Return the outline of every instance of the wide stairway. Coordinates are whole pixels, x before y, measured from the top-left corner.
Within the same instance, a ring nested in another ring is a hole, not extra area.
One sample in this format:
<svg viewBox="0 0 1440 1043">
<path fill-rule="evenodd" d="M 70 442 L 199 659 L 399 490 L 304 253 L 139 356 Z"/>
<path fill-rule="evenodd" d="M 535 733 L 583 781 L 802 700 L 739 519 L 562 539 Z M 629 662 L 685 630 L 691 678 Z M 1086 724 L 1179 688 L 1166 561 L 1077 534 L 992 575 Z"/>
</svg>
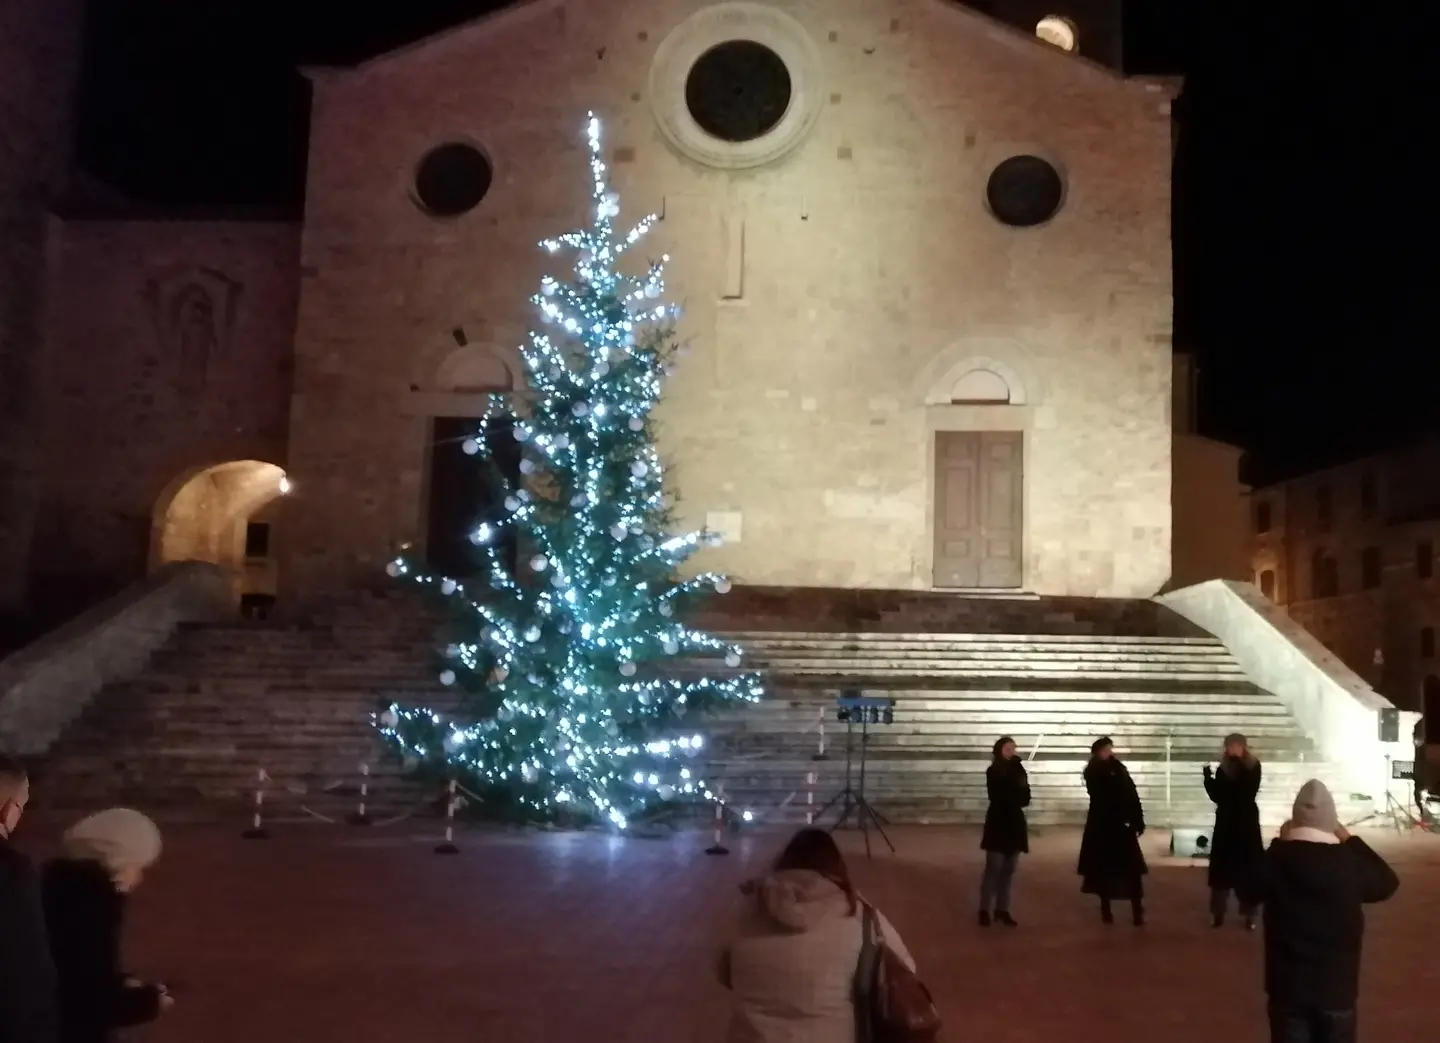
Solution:
<svg viewBox="0 0 1440 1043">
<path fill-rule="evenodd" d="M 436 640 L 437 620 L 423 604 L 408 598 L 360 595 L 337 600 L 304 624 L 244 622 L 182 625 L 138 678 L 107 687 L 57 744 L 42 769 L 34 800 L 38 809 L 73 812 L 127 803 L 173 818 L 244 815 L 252 801 L 260 770 L 266 772 L 266 812 L 277 817 L 342 819 L 357 809 L 362 766 L 369 768 L 367 813 L 379 819 L 429 811 L 440 802 L 436 792 L 404 778 L 403 766 L 385 754 L 370 720 L 389 702 L 433 705 L 444 697 L 430 664 Z"/>
<path fill-rule="evenodd" d="M 869 728 L 866 795 L 894 822 L 974 822 L 984 816 L 984 772 L 994 738 L 1012 734 L 1030 761 L 1034 823 L 1080 822 L 1086 799 L 1080 776 L 1093 738 L 1108 733 L 1136 778 L 1152 824 L 1201 825 L 1213 816 L 1199 773 L 1228 731 L 1244 731 L 1265 763 L 1264 813 L 1278 824 L 1304 778 L 1331 776 L 1276 697 L 1250 684 L 1219 643 L 1152 602 L 1093 599 L 975 598 L 907 592 L 856 592 L 737 587 L 696 623 L 732 636 L 748 650 L 746 668 L 764 671 L 769 695 L 762 703 L 726 712 L 711 722 L 707 778 L 763 822 L 804 821 L 806 774 L 817 772 L 816 803 L 844 784 L 845 732 L 835 720 L 834 699 L 842 689 L 895 699 L 895 723 Z M 383 818 L 428 810 L 438 803 L 433 788 L 403 778 L 403 766 L 384 755 L 370 717 L 390 701 L 446 707 L 434 673 L 439 618 L 413 595 L 395 591 L 338 598 L 301 624 L 235 622 L 181 627 L 138 678 L 106 688 L 51 752 L 36 789 L 36 806 L 66 813 L 126 802 L 170 816 L 242 816 L 264 769 L 267 808 L 283 817 L 342 818 L 355 807 L 362 763 L 369 767 L 370 814 Z M 828 759 L 813 761 L 823 721 Z M 1353 821 L 1364 809 L 1341 808 Z"/>
<path fill-rule="evenodd" d="M 835 699 L 841 693 L 894 699 L 894 723 L 870 725 L 866 737 L 866 796 L 881 814 L 896 822 L 948 823 L 981 821 L 986 805 L 984 774 L 995 738 L 1012 735 L 1028 762 L 1033 798 L 1029 819 L 1038 824 L 1082 821 L 1087 800 L 1081 776 L 1093 739 L 1108 734 L 1135 779 L 1152 825 L 1205 825 L 1214 815 L 1202 782 L 1202 766 L 1215 761 L 1225 733 L 1241 731 L 1265 764 L 1261 815 L 1272 825 L 1284 821 L 1298 786 L 1308 777 L 1333 778 L 1279 699 L 1251 684 L 1221 643 L 1152 602 L 1093 599 L 962 599 L 894 592 L 824 597 L 819 592 L 775 591 L 763 597 L 751 589 L 739 613 L 771 624 L 766 630 L 726 630 L 749 653 L 746 665 L 766 674 L 768 697 L 762 704 L 728 714 L 713 727 L 709 782 L 722 782 L 733 803 L 769 820 L 803 821 L 807 808 L 807 775 L 816 773 L 814 804 L 820 805 L 845 784 L 846 742 L 852 742 L 857 782 L 861 732 L 836 722 Z M 1343 815 L 1353 822 L 1369 809 L 1337 790 Z M 824 628 L 786 629 L 800 620 L 818 621 Z M 824 726 L 825 760 L 815 760 Z"/>
</svg>

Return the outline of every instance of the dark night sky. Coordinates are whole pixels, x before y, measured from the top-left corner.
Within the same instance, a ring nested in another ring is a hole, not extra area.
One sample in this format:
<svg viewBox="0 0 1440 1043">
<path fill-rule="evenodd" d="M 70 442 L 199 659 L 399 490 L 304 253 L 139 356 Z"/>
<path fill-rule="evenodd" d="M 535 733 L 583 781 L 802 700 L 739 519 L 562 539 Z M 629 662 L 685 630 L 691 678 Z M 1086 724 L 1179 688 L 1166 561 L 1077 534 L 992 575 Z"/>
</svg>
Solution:
<svg viewBox="0 0 1440 1043">
<path fill-rule="evenodd" d="M 1222 4 L 1212 0 L 1129 0 L 1128 59 L 1137 70 L 1186 73 L 1175 181 L 1177 342 L 1201 358 L 1203 432 L 1252 449 L 1258 477 L 1367 450 L 1440 424 L 1440 320 L 1427 304 L 1440 273 L 1432 244 L 1440 230 L 1432 165 L 1421 157 L 1434 148 L 1433 109 L 1440 49 L 1404 12 L 1412 5 L 1368 5 L 1376 14 L 1297 18 L 1292 4 Z M 372 5 L 304 0 L 92 0 L 87 81 L 82 104 L 81 159 L 96 174 L 140 200 L 194 204 L 298 202 L 303 177 L 307 95 L 295 66 L 359 58 L 446 27 L 497 4 L 483 0 L 422 0 Z"/>
</svg>

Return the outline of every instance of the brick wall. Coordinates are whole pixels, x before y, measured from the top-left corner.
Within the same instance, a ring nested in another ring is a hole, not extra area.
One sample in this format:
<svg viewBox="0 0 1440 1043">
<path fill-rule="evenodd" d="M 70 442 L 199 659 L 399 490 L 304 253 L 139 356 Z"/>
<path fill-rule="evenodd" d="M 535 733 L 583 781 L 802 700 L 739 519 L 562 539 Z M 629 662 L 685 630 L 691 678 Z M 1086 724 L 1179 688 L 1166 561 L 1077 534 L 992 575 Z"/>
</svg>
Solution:
<svg viewBox="0 0 1440 1043">
<path fill-rule="evenodd" d="M 533 318 L 527 301 L 546 265 L 533 243 L 584 219 L 583 113 L 592 106 L 605 117 L 625 217 L 664 208 L 651 250 L 672 252 L 671 296 L 687 305 L 682 331 L 692 344 L 663 404 L 661 449 L 671 463 L 684 524 L 741 515 L 744 535 L 695 564 L 724 568 L 746 583 L 922 588 L 930 583 L 936 429 L 1025 431 L 1025 587 L 1054 595 L 1150 595 L 1170 575 L 1170 121 L 1165 97 L 960 8 L 917 0 L 772 3 L 799 18 L 819 55 L 819 77 L 801 85 L 824 109 L 805 141 L 777 163 L 737 173 L 707 169 L 677 155 L 658 130 L 654 111 L 681 100 L 647 95 L 656 48 L 700 0 L 659 0 L 622 6 L 541 2 L 349 73 L 316 75 L 290 467 L 300 490 L 281 578 L 310 591 L 375 574 L 396 545 L 423 534 L 427 417 L 467 407 L 433 392 L 455 330 L 502 353 L 521 341 Z M 453 139 L 479 141 L 495 162 L 496 184 L 480 207 L 459 219 L 435 221 L 411 203 L 413 169 L 429 147 Z M 1052 159 L 1067 176 L 1067 205 L 1048 225 L 1020 231 L 999 225 L 984 207 L 984 185 L 996 162 L 1026 150 Z M 979 408 L 928 402 L 937 380 L 974 358 L 995 359 L 1024 385 L 1026 404 Z M 743 223 L 743 294 L 725 301 L 726 290 L 735 221 Z"/>
<path fill-rule="evenodd" d="M 37 420 L 35 387 L 43 334 L 47 208 L 64 181 L 71 151 L 74 99 L 83 24 L 84 0 L 0 0 L 0 614 L 18 607 L 23 598 L 25 563 L 36 505 L 37 445 L 32 429 Z"/>
<path fill-rule="evenodd" d="M 249 459 L 284 466 L 298 277 L 299 228 L 285 223 L 81 221 L 63 224 L 57 236 L 52 333 L 45 373 L 47 416 L 44 495 L 34 563 L 34 598 L 91 600 L 145 575 L 157 503 L 177 494 L 186 479 L 216 465 Z"/>
</svg>

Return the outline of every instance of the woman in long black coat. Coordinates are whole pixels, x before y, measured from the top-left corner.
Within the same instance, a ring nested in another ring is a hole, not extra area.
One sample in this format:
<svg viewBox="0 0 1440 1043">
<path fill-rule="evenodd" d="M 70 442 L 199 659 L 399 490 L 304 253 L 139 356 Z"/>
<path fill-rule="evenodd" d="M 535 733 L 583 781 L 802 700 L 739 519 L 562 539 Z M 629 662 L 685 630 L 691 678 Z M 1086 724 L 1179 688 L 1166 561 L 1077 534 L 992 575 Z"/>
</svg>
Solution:
<svg viewBox="0 0 1440 1043">
<path fill-rule="evenodd" d="M 1016 742 L 1006 735 L 995 742 L 986 776 L 988 803 L 981 845 L 986 854 L 981 886 L 978 920 L 980 926 L 989 926 L 992 918 L 1009 927 L 1019 926 L 1011 914 L 1011 889 L 1020 854 L 1028 852 L 1028 830 L 1024 809 L 1029 805 L 1031 797 L 1027 773 L 1017 754 Z"/>
<path fill-rule="evenodd" d="M 1218 773 L 1207 764 L 1204 769 L 1204 782 L 1207 794 L 1216 806 L 1215 826 L 1212 833 L 1208 881 L 1211 896 L 1210 907 L 1213 926 L 1219 929 L 1225 921 L 1231 891 L 1239 888 L 1249 879 L 1264 852 L 1257 799 L 1262 779 L 1261 764 L 1249 750 L 1245 736 L 1237 733 L 1226 737 Z M 1247 929 L 1254 930 L 1256 910 L 1240 899 L 1240 911 Z"/>
<path fill-rule="evenodd" d="M 1131 902 L 1134 924 L 1144 925 L 1143 876 L 1149 871 L 1138 840 L 1145 831 L 1143 808 L 1134 782 L 1125 766 L 1113 753 L 1113 745 L 1109 737 L 1101 737 L 1092 746 L 1092 757 L 1083 774 L 1090 801 L 1077 869 L 1082 878 L 1082 892 L 1100 897 L 1102 922 L 1113 923 L 1112 900 L 1127 900 Z"/>
</svg>

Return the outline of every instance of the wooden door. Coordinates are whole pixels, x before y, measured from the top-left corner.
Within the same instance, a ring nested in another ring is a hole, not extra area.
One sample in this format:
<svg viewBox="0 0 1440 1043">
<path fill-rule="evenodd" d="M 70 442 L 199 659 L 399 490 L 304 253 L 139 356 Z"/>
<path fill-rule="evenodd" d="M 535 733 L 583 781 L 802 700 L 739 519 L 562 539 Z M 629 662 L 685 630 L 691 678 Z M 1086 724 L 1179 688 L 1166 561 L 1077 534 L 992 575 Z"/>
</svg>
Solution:
<svg viewBox="0 0 1440 1043">
<path fill-rule="evenodd" d="M 934 583 L 936 587 L 985 588 L 1019 588 L 1022 583 L 1022 496 L 1023 482 L 1022 433 L 1018 432 L 939 432 L 936 445 L 936 469 Z"/>
<path fill-rule="evenodd" d="M 429 463 L 426 546 L 426 562 L 439 574 L 464 579 L 475 575 L 484 559 L 468 538 L 479 522 L 504 518 L 502 475 L 513 483 L 519 479 L 519 449 L 507 425 L 491 424 L 488 440 L 491 456 L 464 454 L 463 443 L 477 432 L 480 422 L 474 418 L 435 417 L 433 421 Z M 514 534 L 507 529 L 501 549 L 512 572 L 516 551 Z"/>
</svg>

